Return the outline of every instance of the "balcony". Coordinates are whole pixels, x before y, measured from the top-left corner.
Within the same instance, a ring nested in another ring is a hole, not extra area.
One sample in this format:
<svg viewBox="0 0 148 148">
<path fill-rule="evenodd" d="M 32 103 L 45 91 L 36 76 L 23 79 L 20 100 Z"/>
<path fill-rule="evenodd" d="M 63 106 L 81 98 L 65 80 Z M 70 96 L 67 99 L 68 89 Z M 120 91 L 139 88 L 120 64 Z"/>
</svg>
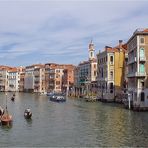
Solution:
<svg viewBox="0 0 148 148">
<path fill-rule="evenodd" d="M 130 64 L 136 62 L 137 62 L 137 58 L 135 57 L 131 57 L 128 59 L 128 63 L 126 64 Z"/>
<path fill-rule="evenodd" d="M 146 72 L 136 72 L 136 76 L 139 77 L 145 77 L 146 76 Z"/>
<path fill-rule="evenodd" d="M 146 57 L 144 56 L 142 57 L 140 57 L 139 60 L 141 62 L 146 62 Z"/>
<path fill-rule="evenodd" d="M 130 72 L 132 73 L 128 73 L 127 77 L 145 77 L 146 76 L 146 72 Z"/>
</svg>

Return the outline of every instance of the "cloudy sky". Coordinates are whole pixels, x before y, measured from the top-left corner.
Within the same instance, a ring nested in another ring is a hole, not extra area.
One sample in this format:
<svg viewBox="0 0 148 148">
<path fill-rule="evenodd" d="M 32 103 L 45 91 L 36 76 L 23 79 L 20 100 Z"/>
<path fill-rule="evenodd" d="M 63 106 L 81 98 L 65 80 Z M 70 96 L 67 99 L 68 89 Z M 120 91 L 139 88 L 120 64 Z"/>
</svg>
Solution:
<svg viewBox="0 0 148 148">
<path fill-rule="evenodd" d="M 0 65 L 20 66 L 21 65 L 27 66 L 28 65 L 38 63 L 45 63 L 52 62 L 70 64 L 77 64 L 81 61 L 88 59 L 88 44 L 92 38 L 95 45 L 96 53 L 101 50 L 107 45 L 111 46 L 115 46 L 121 38 L 125 43 L 135 30 L 137 28 L 144 28 L 148 27 L 148 1 L 138 1 L 128 0 L 124 1 L 118 0 L 103 1 L 91 0 L 71 0 L 67 1 L 59 0 L 12 0 L 0 0 Z"/>
</svg>

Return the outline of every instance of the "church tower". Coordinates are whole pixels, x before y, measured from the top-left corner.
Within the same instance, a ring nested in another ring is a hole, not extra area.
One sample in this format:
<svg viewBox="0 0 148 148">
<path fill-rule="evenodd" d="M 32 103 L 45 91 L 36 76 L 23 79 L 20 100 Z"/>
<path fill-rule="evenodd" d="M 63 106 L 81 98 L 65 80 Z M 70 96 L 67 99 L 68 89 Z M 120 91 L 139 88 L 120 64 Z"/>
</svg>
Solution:
<svg viewBox="0 0 148 148">
<path fill-rule="evenodd" d="M 95 58 L 94 54 L 95 48 L 94 50 L 94 45 L 92 41 L 92 39 L 89 45 L 89 60 L 93 60 Z"/>
</svg>

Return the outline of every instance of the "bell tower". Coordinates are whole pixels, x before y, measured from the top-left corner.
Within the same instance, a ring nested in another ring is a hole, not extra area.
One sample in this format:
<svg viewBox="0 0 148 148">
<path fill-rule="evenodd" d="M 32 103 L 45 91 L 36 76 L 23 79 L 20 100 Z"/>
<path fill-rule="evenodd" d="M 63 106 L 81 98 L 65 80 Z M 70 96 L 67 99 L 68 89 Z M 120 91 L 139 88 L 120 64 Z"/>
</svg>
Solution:
<svg viewBox="0 0 148 148">
<path fill-rule="evenodd" d="M 92 41 L 92 39 L 89 45 L 89 60 L 91 60 L 95 58 L 94 54 L 95 48 L 94 50 L 94 45 Z"/>
</svg>

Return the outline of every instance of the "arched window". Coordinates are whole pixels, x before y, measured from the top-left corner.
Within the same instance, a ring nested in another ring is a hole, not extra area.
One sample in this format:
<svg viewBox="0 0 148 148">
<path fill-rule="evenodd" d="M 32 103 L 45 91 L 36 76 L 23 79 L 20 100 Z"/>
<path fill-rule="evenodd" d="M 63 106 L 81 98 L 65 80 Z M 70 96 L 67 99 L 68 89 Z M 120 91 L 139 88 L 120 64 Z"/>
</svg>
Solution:
<svg viewBox="0 0 148 148">
<path fill-rule="evenodd" d="M 141 92 L 141 101 L 143 101 L 144 103 L 145 97 L 145 93 L 143 92 Z"/>
<path fill-rule="evenodd" d="M 110 71 L 110 78 L 112 81 L 113 77 L 113 71 Z"/>
<path fill-rule="evenodd" d="M 140 43 L 143 44 L 144 44 L 144 37 L 141 37 L 140 39 Z"/>
<path fill-rule="evenodd" d="M 92 57 L 92 52 L 90 52 L 90 56 Z"/>
<path fill-rule="evenodd" d="M 140 48 L 140 58 L 143 58 L 145 54 L 144 53 L 144 48 Z"/>
</svg>

